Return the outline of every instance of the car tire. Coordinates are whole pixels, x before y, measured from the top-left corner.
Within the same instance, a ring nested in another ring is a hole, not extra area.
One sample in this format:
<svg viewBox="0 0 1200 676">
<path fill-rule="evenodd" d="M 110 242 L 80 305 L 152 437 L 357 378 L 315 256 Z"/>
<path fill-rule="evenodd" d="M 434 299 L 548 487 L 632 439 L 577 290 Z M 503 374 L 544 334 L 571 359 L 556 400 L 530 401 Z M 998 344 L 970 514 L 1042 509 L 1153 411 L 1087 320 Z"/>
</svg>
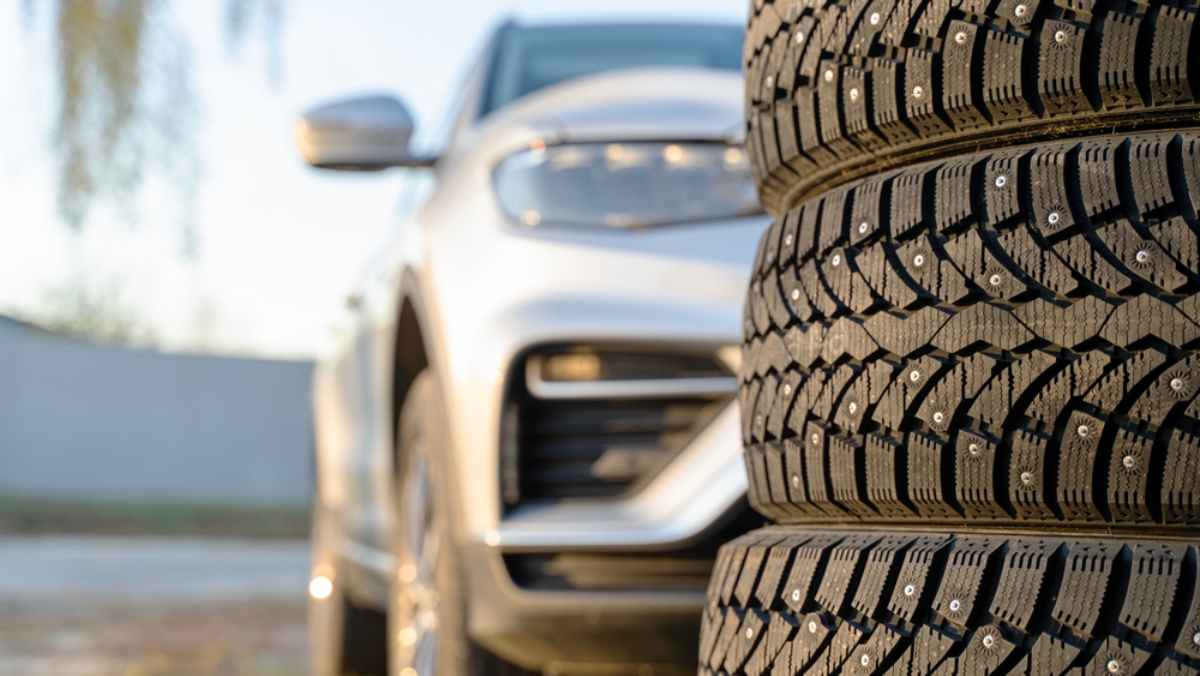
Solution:
<svg viewBox="0 0 1200 676">
<path fill-rule="evenodd" d="M 1067 673 L 1197 673 L 1200 669 L 1200 598 L 1196 544 L 1200 539 L 1200 376 L 1195 349 L 1200 345 L 1200 227 L 1200 134 L 1182 131 L 1096 137 L 1006 148 L 911 165 L 848 183 L 782 213 L 761 240 L 746 304 L 740 399 L 751 505 L 780 525 L 754 532 L 721 550 L 710 587 L 699 656 L 704 673 Z"/>
<path fill-rule="evenodd" d="M 845 181 L 918 160 L 1070 136 L 1195 125 L 1200 91 L 1200 42 L 1195 5 L 1149 0 L 1139 3 L 1052 0 L 881 0 L 845 1 L 752 0 L 745 52 L 748 141 L 766 207 L 776 214 Z"/>
<path fill-rule="evenodd" d="M 1196 106 L 1195 11 L 1151 2 L 1133 5 L 1027 1 L 811 3 L 754 1 L 747 43 L 747 139 L 764 201 L 777 219 L 761 240 L 745 306 L 740 402 L 750 503 L 777 524 L 751 533 L 721 549 L 709 590 L 699 657 L 704 673 L 1196 673 L 1200 668 L 1200 399 L 1200 218 L 1200 134 L 1189 130 Z"/>
<path fill-rule="evenodd" d="M 711 583 L 700 652 L 701 674 L 932 674 L 1141 674 L 1194 673 L 1200 661 L 1200 591 L 1197 587 L 1197 543 L 1146 537 L 1136 542 L 1062 534 L 1020 535 L 917 530 L 893 532 L 772 526 L 748 534 L 722 547 Z"/>
<path fill-rule="evenodd" d="M 310 595 L 308 613 L 310 667 L 314 676 L 366 676 L 386 674 L 386 616 L 380 610 L 358 603 L 347 594 L 347 587 L 339 570 L 329 518 L 318 508 L 314 508 L 312 537 L 313 541 L 314 575 L 319 575 L 330 581 L 328 595 L 318 598 Z"/>
<path fill-rule="evenodd" d="M 393 549 L 397 570 L 393 577 L 389 614 L 389 655 L 392 675 L 440 673 L 468 676 L 517 676 L 526 672 L 501 660 L 475 643 L 468 634 L 467 623 L 470 611 L 467 581 L 461 566 L 461 554 L 454 528 L 454 505 L 445 456 L 446 435 L 441 392 L 434 374 L 425 370 L 411 385 L 402 408 L 397 436 L 396 509 Z M 409 537 L 417 531 L 417 521 L 426 523 L 428 528 L 417 538 L 425 543 L 436 542 L 437 551 L 433 561 L 419 559 Z M 422 508 L 410 500 L 421 472 L 426 473 L 428 520 L 411 518 Z M 433 608 L 414 597 L 414 593 L 437 599 Z M 436 630 L 431 640 L 418 627 L 428 628 L 431 621 Z M 433 664 L 423 661 L 430 657 L 421 650 L 432 650 Z"/>
<path fill-rule="evenodd" d="M 1118 533 L 1196 536 L 1200 515 L 1200 265 L 1196 212 L 1200 202 L 1200 134 L 1180 132 L 1106 137 L 1016 147 L 916 165 L 849 184 L 785 212 L 766 234 L 746 305 L 746 337 L 740 393 L 751 505 L 777 522 L 1083 527 Z"/>
</svg>

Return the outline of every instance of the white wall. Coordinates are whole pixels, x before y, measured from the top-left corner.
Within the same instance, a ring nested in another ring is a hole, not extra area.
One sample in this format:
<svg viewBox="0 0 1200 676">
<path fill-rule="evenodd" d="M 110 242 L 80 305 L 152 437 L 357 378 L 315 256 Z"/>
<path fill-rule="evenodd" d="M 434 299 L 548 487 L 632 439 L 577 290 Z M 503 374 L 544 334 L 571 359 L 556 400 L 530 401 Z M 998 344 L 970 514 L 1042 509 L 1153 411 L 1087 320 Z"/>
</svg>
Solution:
<svg viewBox="0 0 1200 676">
<path fill-rule="evenodd" d="M 47 333 L 0 316 L 0 495 L 126 501 L 148 500 L 257 505 L 304 505 L 312 491 L 312 440 L 309 398 L 311 363 L 170 354 L 89 343 Z"/>
</svg>

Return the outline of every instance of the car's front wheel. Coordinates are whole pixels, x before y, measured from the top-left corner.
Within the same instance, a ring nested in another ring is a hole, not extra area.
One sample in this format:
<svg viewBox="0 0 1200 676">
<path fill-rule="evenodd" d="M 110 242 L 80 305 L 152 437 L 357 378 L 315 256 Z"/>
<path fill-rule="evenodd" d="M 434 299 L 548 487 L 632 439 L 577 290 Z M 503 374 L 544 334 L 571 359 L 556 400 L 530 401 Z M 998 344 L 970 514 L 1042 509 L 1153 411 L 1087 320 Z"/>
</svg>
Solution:
<svg viewBox="0 0 1200 676">
<path fill-rule="evenodd" d="M 454 536 L 449 479 L 444 465 L 445 439 L 440 392 L 435 378 L 427 370 L 412 384 L 401 412 L 398 439 L 395 493 L 396 505 L 393 550 L 396 564 L 391 586 L 389 616 L 389 655 L 392 676 L 424 676 L 428 674 L 515 674 L 521 672 L 502 662 L 475 644 L 467 633 L 468 602 L 458 546 Z"/>
</svg>

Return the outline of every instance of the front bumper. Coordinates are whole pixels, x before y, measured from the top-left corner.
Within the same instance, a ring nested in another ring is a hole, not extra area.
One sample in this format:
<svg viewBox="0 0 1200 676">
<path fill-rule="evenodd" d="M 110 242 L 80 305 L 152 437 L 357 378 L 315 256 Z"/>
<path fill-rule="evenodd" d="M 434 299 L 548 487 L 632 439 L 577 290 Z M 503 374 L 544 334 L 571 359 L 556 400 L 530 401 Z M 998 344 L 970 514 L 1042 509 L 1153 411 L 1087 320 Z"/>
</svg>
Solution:
<svg viewBox="0 0 1200 676">
<path fill-rule="evenodd" d="M 504 553 L 501 547 L 481 543 L 468 548 L 466 570 L 473 595 L 470 622 L 472 635 L 485 647 L 513 663 L 553 674 L 695 674 L 700 620 L 708 579 L 718 546 L 760 522 L 741 499 L 691 543 L 674 550 L 638 552 L 581 552 L 572 554 Z"/>
<path fill-rule="evenodd" d="M 470 623 L 473 637 L 488 649 L 511 662 L 550 673 L 586 673 L 591 672 L 638 673 L 650 666 L 650 673 L 695 673 L 700 614 L 704 598 L 703 590 L 682 590 L 667 592 L 629 591 L 528 591 L 514 586 L 502 557 L 494 549 L 481 544 L 467 558 L 469 584 L 473 592 Z"/>
<path fill-rule="evenodd" d="M 738 412 L 731 403 L 670 464 L 637 492 L 620 499 L 520 506 L 479 542 L 468 544 L 467 569 L 473 597 L 470 620 L 471 634 L 487 648 L 513 662 L 554 673 L 694 673 L 700 616 L 707 581 L 718 546 L 758 523 L 745 503 L 746 480 L 739 447 Z"/>
</svg>

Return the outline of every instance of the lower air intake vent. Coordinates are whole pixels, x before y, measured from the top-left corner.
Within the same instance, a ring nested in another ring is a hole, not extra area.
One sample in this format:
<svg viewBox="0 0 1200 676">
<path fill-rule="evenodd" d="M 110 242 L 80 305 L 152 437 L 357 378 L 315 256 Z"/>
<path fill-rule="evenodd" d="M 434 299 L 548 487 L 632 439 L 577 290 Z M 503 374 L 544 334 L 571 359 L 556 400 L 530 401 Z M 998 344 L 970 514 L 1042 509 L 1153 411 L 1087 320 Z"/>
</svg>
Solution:
<svg viewBox="0 0 1200 676">
<path fill-rule="evenodd" d="M 715 417 L 731 398 L 736 381 L 711 354 L 685 355 L 573 348 L 540 351 L 528 356 L 512 389 L 505 418 L 502 488 L 506 505 L 571 498 L 608 498 L 621 495 L 639 482 L 651 477 Z"/>
<path fill-rule="evenodd" d="M 743 500 L 690 543 L 658 551 L 640 551 L 539 554 L 535 553 L 505 554 L 504 560 L 510 576 L 515 584 L 524 589 L 546 590 L 623 591 L 703 591 L 708 583 L 717 551 L 723 544 L 761 525 L 764 520 Z"/>
</svg>

